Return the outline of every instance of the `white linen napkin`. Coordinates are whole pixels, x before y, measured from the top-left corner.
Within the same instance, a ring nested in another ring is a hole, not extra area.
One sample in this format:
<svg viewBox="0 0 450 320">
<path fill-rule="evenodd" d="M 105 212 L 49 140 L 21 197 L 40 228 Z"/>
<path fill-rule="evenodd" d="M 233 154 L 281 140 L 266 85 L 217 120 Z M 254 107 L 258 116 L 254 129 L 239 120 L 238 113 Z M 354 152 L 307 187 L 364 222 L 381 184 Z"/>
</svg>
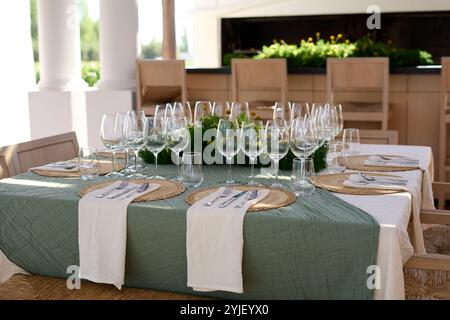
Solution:
<svg viewBox="0 0 450 320">
<path fill-rule="evenodd" d="M 111 284 L 115 285 L 119 290 L 124 283 L 127 230 L 127 207 L 134 199 L 158 189 L 160 185 L 151 183 L 146 191 L 139 193 L 135 191 L 131 191 L 130 196 L 125 199 L 121 196 L 114 199 L 102 198 L 96 198 L 96 196 L 120 185 L 121 181 L 117 181 L 104 188 L 91 192 L 82 198 L 79 202 L 78 210 L 79 226 L 78 232 L 79 242 L 80 272 L 80 277 L 94 282 Z M 137 187 L 137 185 L 130 182 L 127 188 L 132 187 Z M 122 190 L 114 190 L 110 195 L 124 191 Z"/>
<path fill-rule="evenodd" d="M 387 183 L 382 182 L 389 181 L 393 181 L 393 182 L 397 181 L 401 182 L 406 181 L 402 178 L 390 177 L 372 176 L 368 175 L 370 177 L 374 177 L 377 181 L 368 181 L 359 175 L 357 174 L 351 174 L 348 179 L 343 182 L 343 185 L 347 187 L 359 188 L 374 189 L 402 190 L 409 191 L 406 187 L 406 185 L 395 185 Z"/>
<path fill-rule="evenodd" d="M 364 161 L 364 164 L 370 166 L 379 166 L 400 167 L 419 167 L 419 162 L 417 159 L 413 159 L 404 157 L 392 157 L 392 159 L 388 160 L 384 159 L 379 156 L 375 155 L 376 156 L 373 155 L 368 157 L 368 159 Z"/>
<path fill-rule="evenodd" d="M 32 172 L 34 170 L 45 170 L 49 171 L 66 172 L 76 172 L 79 170 L 78 165 L 78 163 L 74 162 L 66 161 L 62 161 L 60 162 L 50 163 L 42 166 L 34 167 L 29 169 L 29 172 Z"/>
<path fill-rule="evenodd" d="M 187 285 L 197 291 L 212 291 L 219 290 L 239 293 L 243 293 L 242 265 L 243 243 L 243 224 L 246 211 L 253 205 L 262 200 L 269 194 L 269 190 L 259 189 L 257 199 L 247 201 L 241 208 L 235 208 L 235 206 L 245 200 L 245 195 L 241 197 L 225 208 L 219 208 L 219 205 L 241 191 L 235 190 L 228 198 L 220 198 L 211 208 L 203 205 L 221 194 L 226 188 L 222 188 L 192 205 L 187 212 L 187 230 L 186 241 L 187 263 Z"/>
</svg>

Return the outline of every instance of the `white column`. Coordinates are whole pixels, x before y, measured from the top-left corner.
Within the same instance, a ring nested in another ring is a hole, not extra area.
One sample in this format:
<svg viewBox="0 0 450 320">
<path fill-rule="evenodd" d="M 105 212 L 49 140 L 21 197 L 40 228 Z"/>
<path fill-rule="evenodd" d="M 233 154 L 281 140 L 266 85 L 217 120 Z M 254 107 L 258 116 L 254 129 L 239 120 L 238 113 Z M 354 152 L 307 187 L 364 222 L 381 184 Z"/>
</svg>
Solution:
<svg viewBox="0 0 450 320">
<path fill-rule="evenodd" d="M 38 14 L 38 29 L 39 45 L 40 67 L 40 75 L 41 79 L 38 86 L 41 90 L 65 90 L 76 89 L 86 87 L 86 83 L 81 79 L 81 66 L 80 35 L 77 2 L 76 0 L 38 0 L 37 6 Z"/>
<path fill-rule="evenodd" d="M 137 0 L 100 0 L 100 71 L 101 73 L 100 80 L 97 86 L 99 89 L 112 90 L 122 90 L 135 89 L 136 82 L 135 77 L 135 63 L 137 56 L 137 41 L 138 23 Z"/>
</svg>

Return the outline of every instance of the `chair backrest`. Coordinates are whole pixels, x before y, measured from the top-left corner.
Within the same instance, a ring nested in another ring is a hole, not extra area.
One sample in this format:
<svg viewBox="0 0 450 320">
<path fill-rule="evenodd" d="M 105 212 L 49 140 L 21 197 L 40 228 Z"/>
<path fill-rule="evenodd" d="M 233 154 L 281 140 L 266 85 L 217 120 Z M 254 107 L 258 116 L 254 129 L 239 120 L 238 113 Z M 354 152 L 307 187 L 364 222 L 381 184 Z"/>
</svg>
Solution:
<svg viewBox="0 0 450 320">
<path fill-rule="evenodd" d="M 137 91 L 137 107 L 140 109 L 145 106 L 153 106 L 159 103 L 164 103 L 176 101 L 186 101 L 187 97 L 186 80 L 186 73 L 184 60 L 142 60 L 138 59 L 136 62 Z"/>
<path fill-rule="evenodd" d="M 442 57 L 441 60 L 442 69 L 441 70 L 441 79 L 442 103 L 442 109 L 444 114 L 448 112 L 449 109 L 450 111 L 450 97 L 449 99 L 450 93 L 450 57 Z"/>
<path fill-rule="evenodd" d="M 342 103 L 345 112 L 363 112 L 372 113 L 377 112 L 382 114 L 383 129 L 387 131 L 387 125 L 389 110 L 389 58 L 327 58 L 327 79 L 326 83 L 327 101 L 333 103 Z"/>
<path fill-rule="evenodd" d="M 248 101 L 251 107 L 254 102 L 267 102 L 272 106 L 277 100 L 287 104 L 287 68 L 286 59 L 264 59 L 260 60 L 250 59 L 232 59 L 231 67 L 232 71 L 231 85 L 232 101 Z"/>
<path fill-rule="evenodd" d="M 0 148 L 0 165 L 6 177 L 27 172 L 30 168 L 52 162 L 69 160 L 77 157 L 78 155 L 79 148 L 75 132 L 67 133 L 43 138 L 8 146 Z"/>
</svg>

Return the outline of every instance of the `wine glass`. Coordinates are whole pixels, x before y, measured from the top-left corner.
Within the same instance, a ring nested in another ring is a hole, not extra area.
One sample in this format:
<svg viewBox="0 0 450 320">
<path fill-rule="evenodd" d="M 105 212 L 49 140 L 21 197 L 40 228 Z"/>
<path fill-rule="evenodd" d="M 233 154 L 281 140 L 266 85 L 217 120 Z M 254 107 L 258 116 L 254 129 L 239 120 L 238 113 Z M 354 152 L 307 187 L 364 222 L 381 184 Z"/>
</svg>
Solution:
<svg viewBox="0 0 450 320">
<path fill-rule="evenodd" d="M 127 146 L 133 151 L 134 155 L 134 173 L 133 173 L 127 177 L 131 178 L 145 178 L 145 175 L 139 173 L 139 168 L 137 162 L 139 151 L 144 145 L 145 127 L 146 118 L 144 112 L 129 111 L 124 121 L 124 125 L 123 129 L 124 133 L 124 141 Z"/>
<path fill-rule="evenodd" d="M 208 101 L 197 101 L 195 105 L 194 118 L 194 122 L 195 126 L 200 127 L 201 127 L 201 124 L 202 118 L 212 113 L 212 107 L 210 102 Z"/>
<path fill-rule="evenodd" d="M 300 159 L 304 159 L 311 155 L 314 151 L 316 147 L 318 142 L 315 130 L 314 119 L 310 116 L 306 115 L 303 117 L 297 117 L 294 121 L 293 125 L 291 129 L 290 142 L 290 148 L 293 153 L 296 157 Z"/>
<path fill-rule="evenodd" d="M 159 117 L 154 116 L 153 118 L 150 117 L 146 118 L 145 135 L 145 147 L 154 155 L 155 159 L 155 175 L 149 178 L 152 179 L 165 179 L 158 175 L 158 161 L 157 163 L 158 154 L 166 147 L 167 141 L 166 124 L 166 120 L 162 114 L 159 114 Z"/>
<path fill-rule="evenodd" d="M 250 114 L 248 102 L 242 103 L 236 102 L 232 102 L 231 107 L 230 119 L 234 121 L 240 119 L 238 118 L 244 116 L 248 119 L 250 119 Z"/>
<path fill-rule="evenodd" d="M 101 122 L 100 134 L 102 142 L 106 148 L 110 150 L 112 154 L 112 171 L 105 176 L 109 178 L 114 178 L 123 177 L 124 175 L 116 171 L 115 162 L 115 154 L 116 150 L 120 147 L 123 136 L 123 120 L 120 114 L 116 113 L 117 114 L 103 114 Z"/>
<path fill-rule="evenodd" d="M 306 115 L 310 114 L 310 110 L 309 105 L 308 103 L 293 102 L 291 103 L 290 104 L 290 110 L 289 125 L 291 126 L 293 122 L 294 119 L 298 117 L 303 117 Z"/>
<path fill-rule="evenodd" d="M 165 122 L 167 118 L 167 117 L 171 116 L 172 112 L 172 107 L 170 103 L 168 103 L 164 105 L 157 105 L 154 114 L 155 118 L 160 119 L 164 119 Z"/>
<path fill-rule="evenodd" d="M 172 110 L 172 116 L 179 117 L 184 117 L 188 126 L 192 123 L 192 113 L 191 109 L 190 104 L 187 100 L 186 102 L 178 102 L 174 103 Z"/>
<path fill-rule="evenodd" d="M 187 126 L 185 118 L 171 117 L 167 119 L 167 146 L 171 151 L 177 155 L 177 175 L 173 180 L 181 180 L 180 167 L 180 153 L 186 149 L 189 144 L 190 140 L 190 135 L 189 130 Z"/>
<path fill-rule="evenodd" d="M 236 183 L 232 178 L 231 166 L 233 157 L 238 153 L 239 149 L 239 126 L 237 120 L 224 119 L 220 119 L 218 125 L 217 132 L 215 140 L 217 150 L 226 158 L 229 164 L 228 179 L 224 182 L 227 184 L 232 184 Z"/>
<path fill-rule="evenodd" d="M 287 107 L 281 102 L 276 102 L 274 106 L 273 115 L 273 120 L 276 121 L 281 120 L 287 122 L 285 121 L 289 121 L 289 107 Z"/>
<path fill-rule="evenodd" d="M 213 115 L 217 115 L 220 118 L 224 118 L 227 116 L 228 104 L 227 102 L 214 102 L 213 105 L 212 109 L 212 113 Z"/>
<path fill-rule="evenodd" d="M 254 165 L 258 156 L 264 151 L 264 147 L 265 141 L 264 135 L 265 135 L 263 123 L 262 121 L 253 121 L 249 122 L 242 122 L 241 127 L 240 137 L 239 139 L 240 149 L 249 157 L 251 165 L 251 173 L 249 185 L 255 185 L 259 184 L 254 181 Z"/>
<path fill-rule="evenodd" d="M 336 135 L 336 136 L 340 134 L 343 130 L 344 124 L 344 120 L 343 116 L 342 105 L 340 104 L 338 104 L 334 106 L 334 108 L 336 113 L 337 121 L 339 125 L 338 127 L 338 131 Z"/>
<path fill-rule="evenodd" d="M 268 120 L 266 124 L 265 139 L 265 149 L 267 154 L 270 159 L 274 161 L 275 167 L 275 180 L 271 186 L 275 188 L 280 188 L 284 186 L 278 182 L 279 161 L 286 156 L 289 150 L 289 128 L 287 124 L 284 120 L 280 120 L 277 122 L 270 120 Z"/>
</svg>

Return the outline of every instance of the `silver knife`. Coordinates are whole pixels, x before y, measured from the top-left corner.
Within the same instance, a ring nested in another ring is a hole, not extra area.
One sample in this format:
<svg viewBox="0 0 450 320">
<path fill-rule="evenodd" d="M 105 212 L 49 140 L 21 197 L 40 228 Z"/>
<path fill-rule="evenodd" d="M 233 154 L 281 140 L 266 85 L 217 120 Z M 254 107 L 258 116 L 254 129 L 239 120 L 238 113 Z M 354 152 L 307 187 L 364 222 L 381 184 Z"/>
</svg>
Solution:
<svg viewBox="0 0 450 320">
<path fill-rule="evenodd" d="M 224 208 L 231 204 L 231 203 L 235 201 L 240 197 L 247 193 L 247 191 L 242 191 L 240 192 L 229 199 L 225 201 L 219 205 L 219 208 Z"/>
</svg>

